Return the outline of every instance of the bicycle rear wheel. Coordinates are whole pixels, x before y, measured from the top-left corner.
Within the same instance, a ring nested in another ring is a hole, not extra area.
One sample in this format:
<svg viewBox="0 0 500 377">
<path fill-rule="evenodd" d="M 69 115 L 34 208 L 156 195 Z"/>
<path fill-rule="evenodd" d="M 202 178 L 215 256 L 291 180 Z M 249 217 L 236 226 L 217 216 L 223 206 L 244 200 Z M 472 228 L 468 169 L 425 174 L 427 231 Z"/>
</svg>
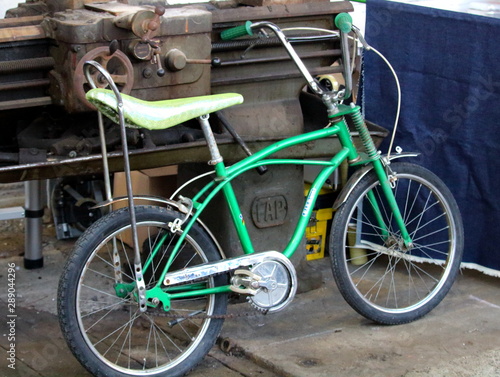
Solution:
<svg viewBox="0 0 500 377">
<path fill-rule="evenodd" d="M 449 291 L 459 270 L 463 251 L 463 227 L 458 207 L 451 193 L 441 180 L 425 168 L 409 163 L 396 162 L 390 165 L 397 178 L 396 185 L 393 191 L 408 231 L 413 241 L 413 247 L 406 247 L 374 171 L 369 172 L 355 187 L 346 201 L 335 214 L 331 232 L 330 245 L 333 273 L 339 289 L 346 301 L 359 313 L 367 318 L 382 324 L 402 324 L 421 318 L 435 307 Z"/>
<path fill-rule="evenodd" d="M 196 366 L 214 344 L 224 320 L 207 317 L 226 314 L 227 295 L 207 295 L 171 301 L 171 309 L 167 314 L 160 305 L 156 308 L 149 307 L 144 313 L 139 310 L 136 297 L 133 268 L 134 253 L 130 245 L 131 238 L 129 208 L 116 211 L 101 219 L 90 227 L 79 240 L 65 267 L 59 284 L 58 307 L 61 329 L 72 352 L 84 367 L 96 376 L 120 377 L 131 376 L 182 376 Z M 180 234 L 169 231 L 168 224 L 183 215 L 160 207 L 136 207 L 137 224 L 143 261 L 162 242 L 156 257 L 152 260 L 151 267 L 143 271 L 147 290 L 156 285 L 162 270 Z M 174 261 L 173 270 L 221 259 L 218 249 L 203 229 L 195 224 L 186 239 Z M 212 287 L 227 284 L 227 275 L 219 275 L 196 283 L 200 286 Z"/>
</svg>

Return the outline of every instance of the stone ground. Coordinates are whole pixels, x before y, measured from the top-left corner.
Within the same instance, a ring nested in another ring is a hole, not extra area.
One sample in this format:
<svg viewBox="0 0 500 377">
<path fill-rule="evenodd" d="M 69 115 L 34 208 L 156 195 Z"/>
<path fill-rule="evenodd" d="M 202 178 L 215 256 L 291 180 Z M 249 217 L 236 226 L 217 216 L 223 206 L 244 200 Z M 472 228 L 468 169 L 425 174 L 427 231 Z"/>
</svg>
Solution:
<svg viewBox="0 0 500 377">
<path fill-rule="evenodd" d="M 226 321 L 220 339 L 221 347 L 215 346 L 207 357 L 189 376 L 196 377 L 278 376 L 415 377 L 465 377 L 472 376 L 491 377 L 500 376 L 500 309 L 499 280 L 470 270 L 463 271 L 450 293 L 436 309 L 421 320 L 402 326 L 379 326 L 361 317 L 346 304 L 335 287 L 327 259 L 309 262 L 321 280 L 320 288 L 298 295 L 288 308 L 279 313 L 263 316 L 242 317 Z M 29 377 L 90 376 L 75 359 L 67 348 L 58 325 L 55 301 L 58 280 L 64 261 L 74 242 L 57 240 L 50 216 L 46 216 L 43 237 L 44 268 L 30 271 L 23 269 L 24 225 L 22 220 L 11 220 L 0 223 L 0 346 L 1 350 L 0 375 Z M 16 264 L 16 370 L 7 368 L 8 341 L 7 294 L 7 271 L 9 262 Z M 22 187 L 0 188 L 0 206 L 23 205 Z M 250 310 L 247 304 L 232 304 L 228 311 L 240 312 Z"/>
</svg>

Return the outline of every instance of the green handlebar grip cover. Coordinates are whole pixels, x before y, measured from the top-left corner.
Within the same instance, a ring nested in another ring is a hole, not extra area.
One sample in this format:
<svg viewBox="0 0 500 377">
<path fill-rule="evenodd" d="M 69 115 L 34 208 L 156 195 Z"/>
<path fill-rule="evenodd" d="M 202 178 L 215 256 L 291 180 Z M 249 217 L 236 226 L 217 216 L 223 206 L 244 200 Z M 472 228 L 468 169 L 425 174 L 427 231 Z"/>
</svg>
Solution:
<svg viewBox="0 0 500 377">
<path fill-rule="evenodd" d="M 340 30 L 345 33 L 349 33 L 352 29 L 352 17 L 347 13 L 339 13 L 335 18 L 335 24 L 339 30 Z"/>
<path fill-rule="evenodd" d="M 252 22 L 248 20 L 245 24 L 225 30 L 220 34 L 222 40 L 231 40 L 242 36 L 249 35 L 253 35 L 253 32 L 251 28 Z"/>
</svg>

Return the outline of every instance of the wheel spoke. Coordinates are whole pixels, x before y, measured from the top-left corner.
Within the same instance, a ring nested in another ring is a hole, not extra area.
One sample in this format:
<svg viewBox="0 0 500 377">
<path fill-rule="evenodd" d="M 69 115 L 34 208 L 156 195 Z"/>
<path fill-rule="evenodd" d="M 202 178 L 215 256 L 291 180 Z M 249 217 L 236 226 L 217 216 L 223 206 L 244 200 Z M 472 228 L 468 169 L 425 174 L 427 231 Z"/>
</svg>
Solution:
<svg viewBox="0 0 500 377">
<path fill-rule="evenodd" d="M 62 325 L 69 344 L 75 347 L 74 353 L 84 365 L 89 365 L 93 373 L 119 374 L 125 371 L 130 375 L 167 375 L 187 372 L 208 352 L 218 336 L 223 321 L 209 319 L 212 314 L 224 314 L 227 305 L 226 296 L 207 295 L 193 298 L 171 300 L 169 314 L 187 316 L 186 320 L 177 321 L 177 326 L 170 326 L 171 317 L 163 316 L 165 303 L 160 302 L 156 308 L 148 307 L 144 313 L 139 310 L 135 290 L 132 260 L 133 252 L 127 241 L 130 237 L 129 212 L 126 208 L 104 217 L 89 228 L 70 257 L 73 261 L 67 264 L 61 280 L 75 284 L 61 284 L 63 291 L 58 297 L 70 297 L 59 302 L 59 310 L 64 318 Z M 180 214 L 156 207 L 136 207 L 138 233 L 142 247 L 142 257 L 145 262 L 160 240 L 164 240 L 156 255 L 152 257 L 144 273 L 147 289 L 153 288 L 179 238 L 179 234 L 171 234 L 168 225 Z M 219 251 L 203 229 L 195 224 L 182 243 L 171 267 L 172 270 L 214 261 L 220 259 Z M 229 284 L 226 274 L 204 280 L 206 288 Z M 97 356 L 89 361 L 85 356 L 89 351 Z M 193 313 L 199 313 L 201 317 L 189 317 Z"/>
<path fill-rule="evenodd" d="M 351 195 L 335 215 L 331 233 L 332 266 L 339 289 L 349 304 L 366 317 L 378 322 L 392 324 L 409 322 L 424 315 L 437 305 L 450 288 L 459 268 L 463 245 L 463 231 L 457 206 L 449 191 L 440 180 L 427 170 L 412 164 L 397 162 L 391 165 L 396 177 L 396 185 L 392 190 L 407 230 L 413 242 L 409 247 L 403 239 L 398 225 L 379 184 L 375 173 L 369 173 L 351 190 Z M 354 250 L 362 256 L 352 257 L 350 252 Z M 356 241 L 352 244 L 354 236 Z"/>
</svg>

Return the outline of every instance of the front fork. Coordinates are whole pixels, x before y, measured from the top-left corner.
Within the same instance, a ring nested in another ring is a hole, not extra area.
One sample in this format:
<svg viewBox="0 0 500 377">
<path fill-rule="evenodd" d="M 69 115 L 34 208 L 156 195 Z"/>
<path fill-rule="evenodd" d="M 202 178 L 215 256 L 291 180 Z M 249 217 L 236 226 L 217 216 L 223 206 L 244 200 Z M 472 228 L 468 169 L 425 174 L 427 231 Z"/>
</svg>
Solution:
<svg viewBox="0 0 500 377">
<path fill-rule="evenodd" d="M 392 185 L 391 179 L 394 177 L 390 169 L 390 160 L 384 165 L 374 143 L 358 106 L 352 106 L 349 114 L 363 144 L 366 153 L 373 166 L 383 192 L 387 200 L 395 220 L 400 230 L 404 243 L 407 248 L 411 248 L 413 244 L 406 227 L 398 205 L 395 198 L 391 185 Z M 386 239 L 389 235 L 388 225 L 383 220 L 382 214 L 372 191 L 369 191 L 368 197 L 383 235 Z"/>
<path fill-rule="evenodd" d="M 392 178 L 392 173 L 388 164 L 387 168 L 380 159 L 375 159 L 373 163 L 374 170 L 379 180 L 380 185 L 391 210 L 394 219 L 400 230 L 402 238 L 406 247 L 410 249 L 413 245 L 413 242 L 409 234 L 399 207 L 394 194 L 391 180 Z M 383 235 L 386 239 L 389 235 L 388 225 L 384 222 L 381 211 L 377 203 L 375 196 L 372 191 L 369 191 L 367 195 L 380 228 Z M 387 171 L 389 168 L 389 174 Z"/>
</svg>

